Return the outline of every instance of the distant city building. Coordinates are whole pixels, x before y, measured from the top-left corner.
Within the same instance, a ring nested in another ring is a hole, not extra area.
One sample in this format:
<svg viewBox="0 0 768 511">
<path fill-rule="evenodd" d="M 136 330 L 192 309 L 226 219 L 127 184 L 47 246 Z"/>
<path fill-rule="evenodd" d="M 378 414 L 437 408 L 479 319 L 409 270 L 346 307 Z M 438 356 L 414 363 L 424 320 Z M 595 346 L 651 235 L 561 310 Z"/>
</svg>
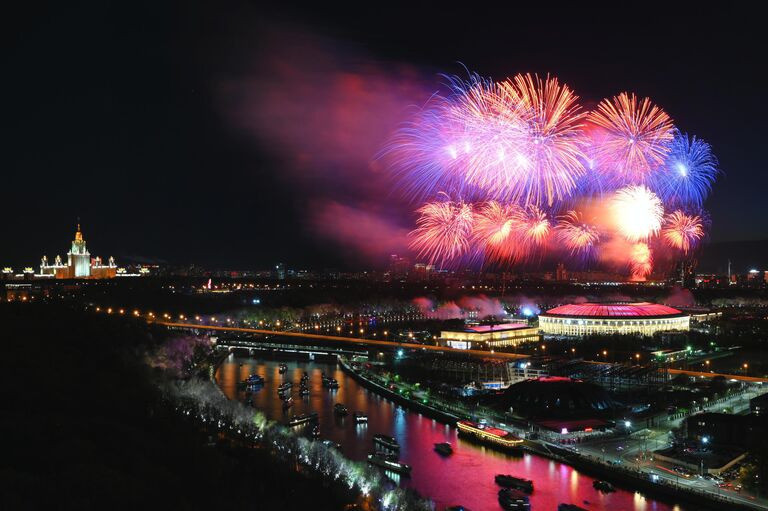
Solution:
<svg viewBox="0 0 768 511">
<path fill-rule="evenodd" d="M 539 336 L 537 327 L 531 327 L 526 323 L 521 322 L 517 323 L 508 323 L 493 325 L 484 325 L 470 326 L 460 329 L 441 330 L 440 339 L 441 344 L 457 349 L 476 349 L 482 347 L 492 348 L 498 346 L 515 346 L 521 343 L 538 341 Z"/>
<path fill-rule="evenodd" d="M 43 256 L 40 267 L 40 275 L 53 277 L 57 279 L 85 278 L 96 279 L 103 279 L 116 277 L 117 267 L 113 257 L 109 258 L 108 262 L 105 266 L 100 257 L 91 258 L 79 224 L 70 250 L 67 254 L 67 261 L 65 265 L 58 254 L 55 258 L 53 264 L 49 264 L 47 256 Z"/>
<path fill-rule="evenodd" d="M 571 336 L 581 336 L 593 334 L 629 334 L 652 335 L 658 332 L 675 330 L 680 331 L 688 331 L 690 324 L 690 317 L 679 310 L 663 305 L 643 302 L 641 303 L 595 303 L 569 304 L 551 309 L 539 315 L 539 325 L 542 333 L 550 335 Z"/>
<path fill-rule="evenodd" d="M 407 276 L 410 268 L 410 263 L 408 259 L 400 256 L 396 254 L 391 254 L 389 260 L 389 266 L 388 270 L 390 275 L 390 278 L 395 279 L 399 279 Z"/>
<path fill-rule="evenodd" d="M 275 277 L 279 280 L 285 280 L 286 275 L 285 264 L 283 263 L 278 263 L 275 267 Z"/>
</svg>

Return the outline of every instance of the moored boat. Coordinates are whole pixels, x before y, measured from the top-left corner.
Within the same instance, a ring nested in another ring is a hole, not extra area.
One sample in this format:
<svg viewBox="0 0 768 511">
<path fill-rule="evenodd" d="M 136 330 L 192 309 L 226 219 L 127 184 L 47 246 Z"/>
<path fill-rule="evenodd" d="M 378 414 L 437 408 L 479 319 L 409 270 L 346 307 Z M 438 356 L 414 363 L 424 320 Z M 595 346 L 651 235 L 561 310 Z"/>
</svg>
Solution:
<svg viewBox="0 0 768 511">
<path fill-rule="evenodd" d="M 574 504 L 562 503 L 558 505 L 558 507 L 557 511 L 588 511 L 588 510 L 582 507 L 576 505 Z"/>
<path fill-rule="evenodd" d="M 459 434 L 472 438 L 484 443 L 495 446 L 514 451 L 521 451 L 523 440 L 510 432 L 502 429 L 488 426 L 486 424 L 478 423 L 466 420 L 457 421 L 457 427 Z"/>
<path fill-rule="evenodd" d="M 440 454 L 446 456 L 452 455 L 453 451 L 452 447 L 450 443 L 445 442 L 443 443 L 434 443 L 434 450 Z"/>
<path fill-rule="evenodd" d="M 345 405 L 341 403 L 338 403 L 334 405 L 334 414 L 340 416 L 346 416 L 348 413 L 348 409 Z"/>
<path fill-rule="evenodd" d="M 521 491 L 509 488 L 504 488 L 499 491 L 498 498 L 500 505 L 507 510 L 520 510 L 527 511 L 531 509 L 529 497 L 522 492 Z"/>
<path fill-rule="evenodd" d="M 392 452 L 396 453 L 400 451 L 400 446 L 396 439 L 390 436 L 385 435 L 381 434 L 376 434 L 373 438 L 374 449 L 377 451 L 383 451 Z"/>
<path fill-rule="evenodd" d="M 283 363 L 280 363 L 278 367 L 280 375 L 281 374 L 283 374 L 287 372 L 287 364 Z"/>
<path fill-rule="evenodd" d="M 280 393 L 288 391 L 292 388 L 292 383 L 290 382 L 285 382 L 281 384 L 277 387 L 277 388 L 278 393 Z"/>
<path fill-rule="evenodd" d="M 390 457 L 380 454 L 372 453 L 368 455 L 368 462 L 390 471 L 398 473 L 402 475 L 410 475 L 411 471 L 411 466 Z"/>
<path fill-rule="evenodd" d="M 368 416 L 363 413 L 359 411 L 355 411 L 353 414 L 353 417 L 356 424 L 365 423 L 369 422 L 368 421 Z"/>
<path fill-rule="evenodd" d="M 496 484 L 508 488 L 514 488 L 528 493 L 532 493 L 534 488 L 533 481 L 517 477 L 507 474 L 497 474 L 495 477 Z"/>
<path fill-rule="evenodd" d="M 610 492 L 614 492 L 615 490 L 614 486 L 609 482 L 602 480 L 594 480 L 593 483 L 593 487 L 599 491 L 608 493 Z"/>
<path fill-rule="evenodd" d="M 289 420 L 288 425 L 293 426 L 301 425 L 318 420 L 318 415 L 315 411 L 311 413 L 299 415 L 295 415 Z"/>
</svg>

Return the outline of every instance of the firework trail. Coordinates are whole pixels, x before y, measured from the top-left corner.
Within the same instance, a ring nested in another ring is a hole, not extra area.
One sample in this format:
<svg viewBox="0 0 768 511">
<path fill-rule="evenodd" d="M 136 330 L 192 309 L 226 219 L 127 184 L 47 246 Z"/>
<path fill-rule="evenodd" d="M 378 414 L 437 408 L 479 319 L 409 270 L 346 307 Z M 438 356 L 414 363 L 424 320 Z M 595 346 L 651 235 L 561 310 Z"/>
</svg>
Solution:
<svg viewBox="0 0 768 511">
<path fill-rule="evenodd" d="M 652 272 L 653 266 L 653 261 L 651 249 L 649 247 L 646 243 L 637 243 L 632 248 L 630 259 L 630 268 L 633 281 L 634 280 L 644 280 Z"/>
<path fill-rule="evenodd" d="M 411 239 L 411 248 L 417 252 L 419 257 L 425 257 L 431 263 L 448 264 L 465 255 L 469 250 L 474 218 L 472 205 L 461 201 L 445 201 L 428 203 L 418 209 L 417 228 L 410 233 Z"/>
<path fill-rule="evenodd" d="M 690 250 L 694 247 L 704 235 L 703 219 L 697 215 L 689 215 L 680 210 L 676 210 L 665 217 L 665 224 L 662 230 L 662 236 L 665 242 L 670 246 L 681 251 L 687 255 Z"/>
<path fill-rule="evenodd" d="M 640 101 L 634 94 L 622 93 L 611 100 L 606 99 L 600 102 L 596 110 L 591 112 L 587 119 L 597 127 L 593 135 L 595 148 L 601 172 L 608 173 L 608 178 L 638 184 L 646 183 L 654 171 L 663 165 L 673 137 L 673 125 L 669 116 L 647 98 Z"/>
<path fill-rule="evenodd" d="M 589 259 L 594 255 L 594 251 L 600 240 L 600 237 L 598 228 L 585 222 L 581 213 L 571 210 L 564 215 L 558 218 L 558 223 L 555 228 L 559 241 L 569 250 L 572 255 L 585 259 Z"/>
<path fill-rule="evenodd" d="M 708 143 L 693 136 L 676 131 L 664 165 L 653 179 L 653 187 L 662 200 L 672 206 L 701 206 L 711 190 L 718 173 L 718 163 Z"/>
<path fill-rule="evenodd" d="M 631 242 L 644 241 L 650 237 L 657 234 L 661 228 L 662 219 L 664 211 L 661 200 L 645 186 L 632 185 L 621 189 L 616 192 L 610 203 L 610 207 L 618 232 Z"/>
</svg>

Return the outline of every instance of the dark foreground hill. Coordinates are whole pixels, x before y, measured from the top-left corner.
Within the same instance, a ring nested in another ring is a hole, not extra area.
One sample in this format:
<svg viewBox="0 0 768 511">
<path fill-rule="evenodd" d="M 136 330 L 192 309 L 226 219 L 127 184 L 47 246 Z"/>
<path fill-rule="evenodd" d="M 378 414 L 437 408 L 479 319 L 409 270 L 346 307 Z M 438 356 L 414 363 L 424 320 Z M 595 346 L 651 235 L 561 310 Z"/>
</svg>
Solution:
<svg viewBox="0 0 768 511">
<path fill-rule="evenodd" d="M 341 509 L 344 505 L 317 482 L 303 480 L 259 450 L 209 446 L 194 426 L 159 406 L 159 395 L 149 379 L 150 371 L 142 362 L 144 349 L 154 343 L 145 326 L 110 317 L 98 317 L 54 305 L 0 304 L 0 404 L 0 435 L 3 445 L 0 460 L 0 509 L 261 509 Z"/>
</svg>

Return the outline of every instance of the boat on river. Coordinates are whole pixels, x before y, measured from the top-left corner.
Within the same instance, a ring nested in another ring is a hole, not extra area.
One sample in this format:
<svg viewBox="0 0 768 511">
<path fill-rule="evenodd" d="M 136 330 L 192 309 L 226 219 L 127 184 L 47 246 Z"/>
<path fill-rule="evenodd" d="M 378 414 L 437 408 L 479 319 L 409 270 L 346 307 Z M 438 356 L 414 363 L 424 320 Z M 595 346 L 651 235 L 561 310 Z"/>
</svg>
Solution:
<svg viewBox="0 0 768 511">
<path fill-rule="evenodd" d="M 336 403 L 334 406 L 334 414 L 338 416 L 344 416 L 348 415 L 348 409 L 344 404 L 340 403 Z"/>
<path fill-rule="evenodd" d="M 495 477 L 495 482 L 500 486 L 508 488 L 514 488 L 528 493 L 532 493 L 534 488 L 533 481 L 526 479 L 520 478 L 507 474 L 497 474 Z"/>
<path fill-rule="evenodd" d="M 614 486 L 609 482 L 602 480 L 594 480 L 593 483 L 593 487 L 599 491 L 606 493 L 608 493 L 616 491 Z"/>
<path fill-rule="evenodd" d="M 384 469 L 403 475 L 410 475 L 411 471 L 410 465 L 403 463 L 398 460 L 386 455 L 374 453 L 368 454 L 368 462 Z"/>
<path fill-rule="evenodd" d="M 280 363 L 278 369 L 280 374 L 283 374 L 287 372 L 287 364 L 283 363 Z"/>
<path fill-rule="evenodd" d="M 434 443 L 434 450 L 440 454 L 446 456 L 453 454 L 453 450 L 450 443 L 445 442 L 443 443 Z"/>
<path fill-rule="evenodd" d="M 589 511 L 585 508 L 581 507 L 574 504 L 564 503 L 562 503 L 558 505 L 557 511 Z"/>
<path fill-rule="evenodd" d="M 518 510 L 527 511 L 531 509 L 529 497 L 522 492 L 521 491 L 509 488 L 504 488 L 499 491 L 498 498 L 500 505 L 507 510 Z"/>
<path fill-rule="evenodd" d="M 378 452 L 383 451 L 393 453 L 399 453 L 400 449 L 399 444 L 396 439 L 390 436 L 385 435 L 381 434 L 376 434 L 373 438 L 374 449 Z"/>
<path fill-rule="evenodd" d="M 368 421 L 368 416 L 363 413 L 359 411 L 355 411 L 353 414 L 353 417 L 356 424 L 365 423 L 369 422 Z"/>
<path fill-rule="evenodd" d="M 284 382 L 277 387 L 277 392 L 280 393 L 288 391 L 292 388 L 292 383 L 290 382 Z"/>
<path fill-rule="evenodd" d="M 291 426 L 296 426 L 306 424 L 312 422 L 316 422 L 318 419 L 318 415 L 316 411 L 311 413 L 299 415 L 295 415 L 289 420 L 288 425 Z"/>
<path fill-rule="evenodd" d="M 477 423 L 466 420 L 457 421 L 457 427 L 459 434 L 476 440 L 480 442 L 514 452 L 522 452 L 522 446 L 523 440 L 510 432 L 499 428 L 492 427 L 482 423 Z"/>
<path fill-rule="evenodd" d="M 262 385 L 266 382 L 262 376 L 255 374 L 251 374 L 245 379 L 241 381 L 237 384 L 240 388 L 244 387 L 248 388 Z"/>
</svg>

